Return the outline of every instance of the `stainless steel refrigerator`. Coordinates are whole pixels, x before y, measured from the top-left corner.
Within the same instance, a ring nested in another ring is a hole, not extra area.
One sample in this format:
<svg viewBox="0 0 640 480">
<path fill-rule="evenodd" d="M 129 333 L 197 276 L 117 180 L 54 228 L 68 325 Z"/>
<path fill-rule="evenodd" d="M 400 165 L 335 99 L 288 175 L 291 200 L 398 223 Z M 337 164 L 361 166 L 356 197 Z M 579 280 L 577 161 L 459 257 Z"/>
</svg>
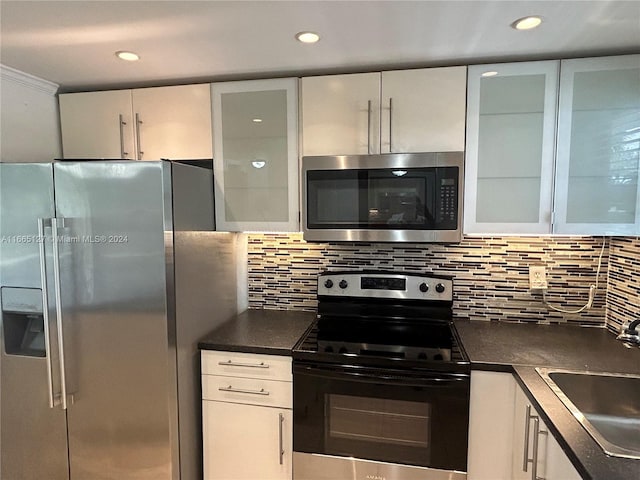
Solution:
<svg viewBox="0 0 640 480">
<path fill-rule="evenodd" d="M 1 480 L 127 480 L 196 479 L 201 477 L 201 437 L 198 339 L 237 312 L 236 277 L 239 239 L 236 235 L 213 232 L 213 194 L 211 170 L 168 162 L 97 161 L 61 162 L 46 164 L 0 164 L 0 420 Z"/>
</svg>

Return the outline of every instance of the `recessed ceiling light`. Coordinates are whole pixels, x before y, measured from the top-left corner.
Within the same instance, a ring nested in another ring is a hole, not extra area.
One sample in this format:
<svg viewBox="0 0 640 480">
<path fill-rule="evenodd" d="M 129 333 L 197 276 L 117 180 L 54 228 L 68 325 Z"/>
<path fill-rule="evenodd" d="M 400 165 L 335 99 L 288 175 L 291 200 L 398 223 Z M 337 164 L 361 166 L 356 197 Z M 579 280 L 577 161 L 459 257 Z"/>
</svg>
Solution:
<svg viewBox="0 0 640 480">
<path fill-rule="evenodd" d="M 315 43 L 319 41 L 320 37 L 317 33 L 312 32 L 308 31 L 303 31 L 305 32 L 300 32 L 295 35 L 295 38 L 299 41 L 303 43 Z"/>
<path fill-rule="evenodd" d="M 516 20 L 511 24 L 512 28 L 519 30 L 527 30 L 535 28 L 539 26 L 542 22 L 542 18 L 538 16 L 528 16 Z"/>
<path fill-rule="evenodd" d="M 482 77 L 490 77 L 498 75 L 498 72 L 496 71 L 488 71 L 481 74 Z"/>
<path fill-rule="evenodd" d="M 251 120 L 255 123 L 261 123 L 264 121 L 260 118 L 254 118 Z"/>
<path fill-rule="evenodd" d="M 140 58 L 136 53 L 128 51 L 118 51 L 115 53 L 117 57 L 123 60 L 130 61 L 136 61 Z"/>
<path fill-rule="evenodd" d="M 263 168 L 266 164 L 266 161 L 264 160 L 255 160 L 251 162 L 251 163 L 254 168 L 259 169 Z"/>
</svg>

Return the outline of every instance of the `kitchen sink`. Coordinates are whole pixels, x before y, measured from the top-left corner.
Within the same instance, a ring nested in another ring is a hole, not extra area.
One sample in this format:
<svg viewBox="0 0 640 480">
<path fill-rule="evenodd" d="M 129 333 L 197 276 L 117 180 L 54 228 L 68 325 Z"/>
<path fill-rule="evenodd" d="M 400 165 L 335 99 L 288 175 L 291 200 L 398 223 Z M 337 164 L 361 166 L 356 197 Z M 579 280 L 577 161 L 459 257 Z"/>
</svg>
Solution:
<svg viewBox="0 0 640 480">
<path fill-rule="evenodd" d="M 537 368 L 535 369 L 574 416 L 607 454 L 611 456 L 640 459 L 640 376 L 624 374 L 596 373 L 555 369 Z"/>
</svg>

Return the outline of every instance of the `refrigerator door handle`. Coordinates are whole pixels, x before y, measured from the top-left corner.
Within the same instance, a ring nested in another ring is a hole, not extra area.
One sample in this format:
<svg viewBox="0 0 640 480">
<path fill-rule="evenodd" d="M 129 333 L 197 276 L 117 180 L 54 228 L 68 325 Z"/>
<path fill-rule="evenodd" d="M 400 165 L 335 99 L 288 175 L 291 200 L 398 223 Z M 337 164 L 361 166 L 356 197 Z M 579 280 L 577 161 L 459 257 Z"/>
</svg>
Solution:
<svg viewBox="0 0 640 480">
<path fill-rule="evenodd" d="M 42 291 L 43 315 L 46 359 L 47 373 L 47 386 L 49 407 L 53 408 L 60 403 L 56 398 L 54 393 L 52 372 L 53 368 L 52 363 L 52 355 L 51 340 L 49 320 L 49 313 L 48 286 L 46 265 L 45 242 L 45 221 L 47 224 L 46 226 L 51 226 L 51 219 L 38 218 L 38 239 L 41 281 Z"/>
<path fill-rule="evenodd" d="M 61 301 L 60 259 L 58 235 L 58 228 L 64 228 L 64 219 L 59 219 L 55 217 L 51 219 L 52 226 L 53 248 L 54 280 L 55 292 L 55 302 L 57 330 L 57 336 L 59 352 L 59 363 L 60 373 L 61 393 L 62 409 L 66 410 L 68 406 L 67 397 L 65 366 L 65 356 L 63 330 L 63 319 Z"/>
</svg>

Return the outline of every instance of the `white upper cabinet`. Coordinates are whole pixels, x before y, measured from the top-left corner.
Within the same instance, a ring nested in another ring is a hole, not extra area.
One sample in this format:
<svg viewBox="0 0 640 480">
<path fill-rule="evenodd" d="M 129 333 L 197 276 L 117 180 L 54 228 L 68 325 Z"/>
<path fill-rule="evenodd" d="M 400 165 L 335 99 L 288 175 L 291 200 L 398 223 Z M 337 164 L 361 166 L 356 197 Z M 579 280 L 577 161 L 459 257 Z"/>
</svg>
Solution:
<svg viewBox="0 0 640 480">
<path fill-rule="evenodd" d="M 458 67 L 436 68 L 382 72 L 382 100 L 380 125 L 381 153 L 438 152 L 463 151 L 465 142 L 466 76 L 466 67 Z"/>
<path fill-rule="evenodd" d="M 137 160 L 180 159 L 212 159 L 212 134 L 210 88 L 209 84 L 189 85 L 136 89 L 132 91 L 137 151 Z"/>
<path fill-rule="evenodd" d="M 297 78 L 214 83 L 212 89 L 214 145 L 214 175 L 216 206 L 216 229 L 223 231 L 299 231 L 297 121 L 298 104 L 297 99 Z"/>
<path fill-rule="evenodd" d="M 638 179 L 640 168 L 640 55 L 626 56 L 563 60 L 561 64 L 558 130 L 556 191 L 555 197 L 556 211 L 555 232 L 565 234 L 640 235 L 640 196 Z"/>
<path fill-rule="evenodd" d="M 380 153 L 379 147 L 380 139 L 380 73 L 374 73 L 305 77 L 301 79 L 302 126 L 303 156 L 328 155 L 345 155 L 375 153 Z"/>
<path fill-rule="evenodd" d="M 345 155 L 375 153 L 404 153 L 430 151 L 463 151 L 464 145 L 466 67 L 448 67 L 372 73 L 307 77 L 301 79 L 303 155 Z"/>
<path fill-rule="evenodd" d="M 557 92 L 558 60 L 509 64 L 478 65 L 469 67 L 465 186 L 464 232 L 474 234 L 493 233 L 542 234 L 551 232 L 552 195 Z"/>
<path fill-rule="evenodd" d="M 64 159 L 85 159 L 100 158 L 117 159 L 121 158 L 130 159 L 136 159 L 131 98 L 131 90 L 119 90 L 115 91 L 88 92 L 59 95 L 59 99 L 63 153 Z"/>
<path fill-rule="evenodd" d="M 212 144 L 210 88 L 208 84 L 122 90 L 65 94 L 59 96 L 63 152 L 64 159 L 125 158 L 139 160 L 180 159 L 201 159 L 212 158 Z"/>
</svg>

